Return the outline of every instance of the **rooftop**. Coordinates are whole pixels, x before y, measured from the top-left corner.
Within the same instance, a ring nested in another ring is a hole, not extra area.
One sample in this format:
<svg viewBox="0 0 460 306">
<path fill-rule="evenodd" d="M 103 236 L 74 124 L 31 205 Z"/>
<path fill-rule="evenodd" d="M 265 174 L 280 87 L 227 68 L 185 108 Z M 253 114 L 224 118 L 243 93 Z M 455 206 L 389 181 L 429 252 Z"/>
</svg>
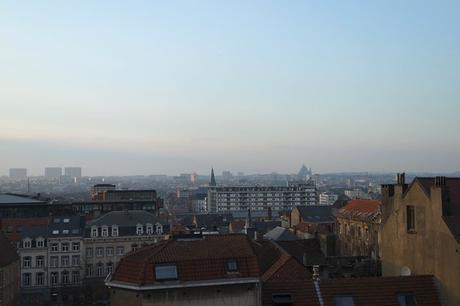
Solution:
<svg viewBox="0 0 460 306">
<path fill-rule="evenodd" d="M 337 216 L 345 218 L 359 219 L 366 220 L 373 220 L 379 216 L 381 212 L 381 207 L 382 203 L 380 201 L 364 199 L 353 199 L 351 201 L 338 211 Z"/>
<path fill-rule="evenodd" d="M 32 198 L 26 195 L 5 194 L 0 194 L 0 205 L 5 204 L 44 204 L 44 202 Z"/>
</svg>

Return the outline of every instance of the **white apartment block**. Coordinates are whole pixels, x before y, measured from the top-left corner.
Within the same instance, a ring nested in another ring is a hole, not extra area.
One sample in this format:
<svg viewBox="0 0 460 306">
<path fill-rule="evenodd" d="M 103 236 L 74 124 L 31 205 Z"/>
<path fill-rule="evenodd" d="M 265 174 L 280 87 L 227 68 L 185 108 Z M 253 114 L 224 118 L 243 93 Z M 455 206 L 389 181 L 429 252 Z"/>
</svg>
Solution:
<svg viewBox="0 0 460 306">
<path fill-rule="evenodd" d="M 210 189 L 208 193 L 208 212 L 225 212 L 238 211 L 250 209 L 254 211 L 271 209 L 276 211 L 283 210 L 290 210 L 296 206 L 317 205 L 317 192 L 316 188 L 313 184 L 297 183 L 286 186 L 263 186 L 219 187 Z"/>
<path fill-rule="evenodd" d="M 333 205 L 338 199 L 338 195 L 330 192 L 323 192 L 319 194 L 319 205 Z"/>
</svg>

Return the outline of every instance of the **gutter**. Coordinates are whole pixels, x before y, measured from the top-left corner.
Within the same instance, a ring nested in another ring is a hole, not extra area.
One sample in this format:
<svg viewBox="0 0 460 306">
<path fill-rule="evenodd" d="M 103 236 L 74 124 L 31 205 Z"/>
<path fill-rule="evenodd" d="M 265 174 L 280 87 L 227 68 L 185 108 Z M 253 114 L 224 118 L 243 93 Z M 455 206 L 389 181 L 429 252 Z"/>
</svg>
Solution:
<svg viewBox="0 0 460 306">
<path fill-rule="evenodd" d="M 124 282 L 116 281 L 112 281 L 106 277 L 105 284 L 106 286 L 110 287 L 140 291 L 157 290 L 167 289 L 182 288 L 206 287 L 211 286 L 229 285 L 244 284 L 259 284 L 260 280 L 257 278 L 251 278 L 229 279 L 222 279 L 202 281 L 196 281 L 167 284 L 149 285 L 139 286 Z"/>
</svg>

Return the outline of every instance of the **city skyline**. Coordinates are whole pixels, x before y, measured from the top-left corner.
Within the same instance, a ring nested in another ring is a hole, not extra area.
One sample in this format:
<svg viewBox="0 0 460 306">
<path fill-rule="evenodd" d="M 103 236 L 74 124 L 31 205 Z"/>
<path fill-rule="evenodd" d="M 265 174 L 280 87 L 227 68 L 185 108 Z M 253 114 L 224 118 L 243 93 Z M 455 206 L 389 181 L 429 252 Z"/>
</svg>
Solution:
<svg viewBox="0 0 460 306">
<path fill-rule="evenodd" d="M 38 175 L 46 166 L 81 165 L 87 175 L 118 175 L 192 172 L 207 173 L 211 166 L 249 173 L 295 173 L 303 162 L 310 165 L 318 172 L 369 171 L 455 172 L 460 170 L 458 159 L 460 141 L 456 134 L 460 127 L 457 115 L 460 110 L 460 59 L 460 28 L 457 14 L 460 4 L 454 1 L 427 2 L 411 1 L 359 2 L 302 2 L 278 3 L 274 1 L 190 2 L 136 2 L 20 3 L 11 1 L 0 4 L 0 37 L 3 43 L 0 49 L 0 101 L 2 117 L 0 124 L 0 175 L 6 175 L 11 167 L 27 167 L 32 175 Z"/>
</svg>

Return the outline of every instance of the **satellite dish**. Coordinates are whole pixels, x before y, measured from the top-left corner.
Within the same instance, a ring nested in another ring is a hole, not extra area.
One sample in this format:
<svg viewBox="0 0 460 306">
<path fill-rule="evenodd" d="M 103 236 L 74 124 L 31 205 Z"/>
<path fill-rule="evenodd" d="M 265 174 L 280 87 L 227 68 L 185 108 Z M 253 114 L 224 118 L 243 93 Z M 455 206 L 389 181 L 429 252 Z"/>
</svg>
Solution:
<svg viewBox="0 0 460 306">
<path fill-rule="evenodd" d="M 401 268 L 400 275 L 403 276 L 409 276 L 411 275 L 411 271 L 409 267 L 405 266 Z"/>
</svg>

